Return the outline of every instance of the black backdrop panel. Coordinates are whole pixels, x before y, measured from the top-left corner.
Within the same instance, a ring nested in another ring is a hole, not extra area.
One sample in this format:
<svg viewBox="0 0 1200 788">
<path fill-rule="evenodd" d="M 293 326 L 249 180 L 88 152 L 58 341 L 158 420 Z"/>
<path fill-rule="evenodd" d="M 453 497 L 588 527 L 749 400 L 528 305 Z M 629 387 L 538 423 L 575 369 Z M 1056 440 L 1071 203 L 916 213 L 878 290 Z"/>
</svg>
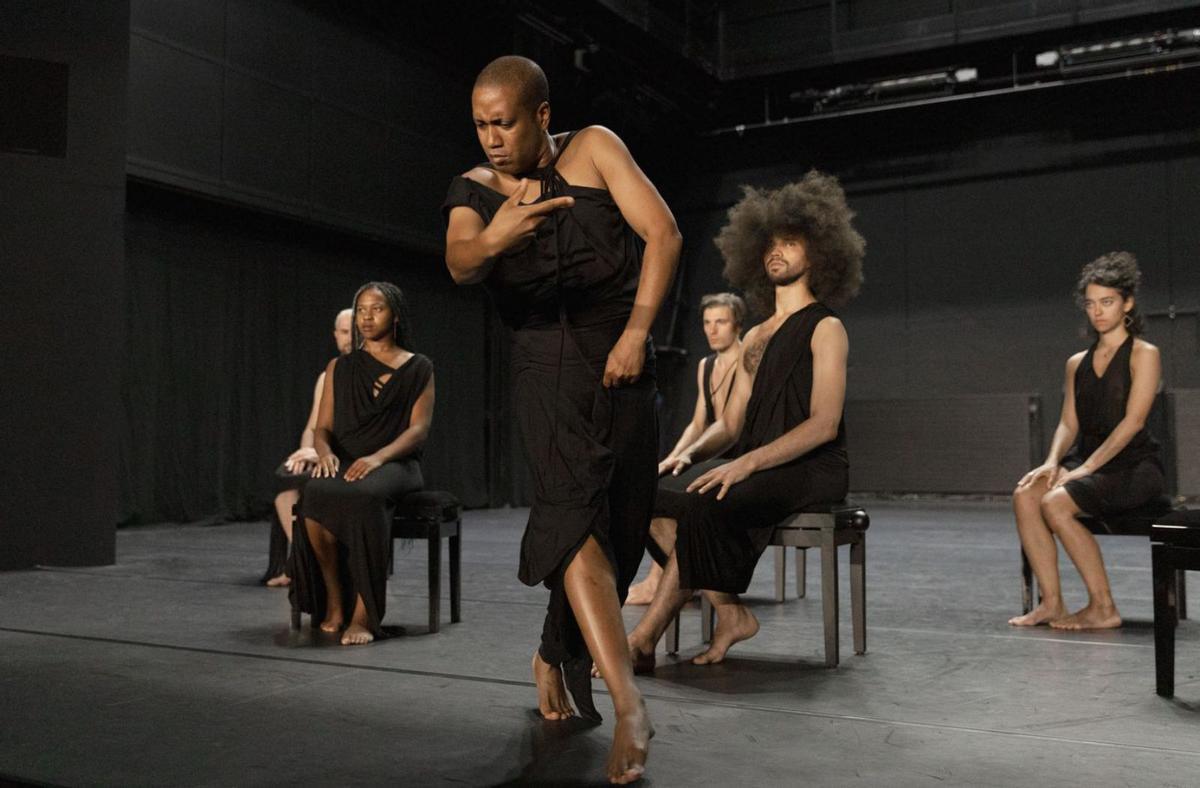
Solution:
<svg viewBox="0 0 1200 788">
<path fill-rule="evenodd" d="M 415 348 L 434 361 L 438 403 L 425 461 L 427 484 L 453 491 L 469 505 L 487 504 L 485 421 L 486 306 L 481 291 L 455 288 L 439 261 L 361 242 L 136 185 L 130 191 L 127 237 L 129 276 L 129 334 L 125 392 L 127 418 L 122 467 L 122 508 L 125 521 L 192 521 L 208 518 L 250 517 L 262 514 L 273 495 L 271 471 L 295 446 L 308 414 L 315 378 L 335 352 L 330 331 L 335 312 L 349 306 L 355 289 L 366 280 L 387 279 L 400 285 L 412 304 Z"/>
</svg>

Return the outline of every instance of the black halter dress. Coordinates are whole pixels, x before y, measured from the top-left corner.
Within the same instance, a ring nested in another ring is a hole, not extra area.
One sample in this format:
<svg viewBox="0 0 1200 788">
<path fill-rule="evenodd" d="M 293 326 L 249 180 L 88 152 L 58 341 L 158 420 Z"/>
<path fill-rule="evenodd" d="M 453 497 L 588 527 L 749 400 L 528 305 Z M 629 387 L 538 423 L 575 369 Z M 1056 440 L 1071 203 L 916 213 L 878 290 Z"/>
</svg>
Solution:
<svg viewBox="0 0 1200 788">
<path fill-rule="evenodd" d="M 1099 516 L 1116 514 L 1141 506 L 1164 494 L 1165 484 L 1159 442 L 1143 427 L 1119 453 L 1090 475 L 1067 482 L 1063 487 L 1084 513 Z M 1096 376 L 1093 364 L 1095 344 L 1086 352 L 1075 373 L 1074 392 L 1079 434 L 1076 444 L 1061 463 L 1069 469 L 1077 468 L 1103 443 L 1124 417 L 1132 384 L 1130 364 L 1134 338 L 1131 334 L 1116 352 L 1102 376 Z"/>
<path fill-rule="evenodd" d="M 608 389 L 601 384 L 607 357 L 628 322 L 640 276 L 643 246 L 607 190 L 567 184 L 556 168 L 557 159 L 576 135 L 574 131 L 564 137 L 554 161 L 526 176 L 541 181 L 541 200 L 568 195 L 575 199 L 574 207 L 550 214 L 528 246 L 498 256 L 484 282 L 504 322 L 512 329 L 515 416 L 535 484 L 534 498 L 521 548 L 519 578 L 529 586 L 543 582 L 552 590 L 539 653 L 550 665 L 566 664 L 568 675 L 585 676 L 591 662 L 562 585 L 564 570 L 589 536 L 594 537 L 612 563 L 621 601 L 636 573 L 644 548 L 656 483 L 657 441 L 655 368 L 652 343 L 647 339 L 645 368 L 638 382 Z M 455 177 L 442 208 L 446 218 L 454 207 L 467 206 L 489 223 L 507 197 L 466 177 Z"/>
</svg>

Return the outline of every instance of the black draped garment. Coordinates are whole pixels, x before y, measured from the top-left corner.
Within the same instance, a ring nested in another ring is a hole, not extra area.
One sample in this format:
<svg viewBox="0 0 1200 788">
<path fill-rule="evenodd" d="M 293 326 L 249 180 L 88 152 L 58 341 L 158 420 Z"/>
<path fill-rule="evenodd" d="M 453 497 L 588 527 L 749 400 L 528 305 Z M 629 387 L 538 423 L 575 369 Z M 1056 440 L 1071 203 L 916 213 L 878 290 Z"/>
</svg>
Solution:
<svg viewBox="0 0 1200 788">
<path fill-rule="evenodd" d="M 1067 482 L 1063 487 L 1084 513 L 1098 516 L 1111 515 L 1139 507 L 1164 494 L 1165 482 L 1158 441 L 1143 427 L 1118 454 L 1090 475 Z M 1080 435 L 1075 445 L 1061 463 L 1069 469 L 1077 468 L 1104 442 L 1124 417 L 1132 384 L 1130 362 L 1134 339 L 1131 334 L 1114 355 L 1102 376 L 1097 376 L 1093 366 L 1095 343 L 1086 353 L 1075 372 L 1074 385 L 1075 406 Z"/>
<path fill-rule="evenodd" d="M 785 464 L 757 472 L 730 488 L 723 500 L 716 500 L 717 489 L 701 494 L 659 489 L 655 514 L 677 520 L 676 552 L 680 573 L 680 587 L 736 593 L 744 592 L 752 579 L 754 568 L 769 540 L 774 526 L 792 512 L 810 506 L 841 501 L 848 490 L 848 464 L 843 420 L 834 439 Z M 768 341 L 755 378 L 740 438 L 727 457 L 736 457 L 774 441 L 810 417 L 813 357 L 810 344 L 817 324 L 834 313 L 821 303 L 814 303 L 790 315 Z M 728 460 L 718 459 L 696 465 L 692 478 Z"/>
<path fill-rule="evenodd" d="M 594 537 L 613 565 L 622 602 L 643 554 L 656 480 L 655 370 L 652 344 L 647 339 L 645 368 L 638 382 L 610 389 L 601 385 L 606 358 L 627 324 L 639 280 L 643 243 L 624 219 L 608 190 L 567 184 L 552 163 L 526 176 L 541 181 L 541 200 L 568 195 L 574 197 L 574 207 L 551 214 L 528 246 L 498 256 L 484 282 L 513 338 L 514 413 L 534 480 L 534 498 L 521 547 L 519 578 L 529 586 L 542 582 L 552 591 L 539 652 L 551 665 L 567 664 L 569 674 L 591 662 L 563 588 L 563 573 L 588 536 Z M 447 219 L 453 207 L 467 206 L 489 223 L 507 197 L 466 177 L 453 178 L 442 210 Z M 574 131 L 560 143 L 559 154 L 572 142 Z"/>
<path fill-rule="evenodd" d="M 346 482 L 343 476 L 356 459 L 372 454 L 393 441 L 410 426 L 411 410 L 431 379 L 434 367 L 427 357 L 416 353 L 395 370 L 361 349 L 337 359 L 333 371 L 334 416 L 332 449 L 340 461 L 337 477 L 311 479 L 303 488 L 300 506 L 303 517 L 314 520 L 336 536 L 345 615 L 349 618 L 358 593 L 362 596 L 372 632 L 377 636 L 385 634 L 380 624 L 385 613 L 387 572 L 392 518 L 400 498 L 423 487 L 419 450 L 402 458 L 389 461 L 358 481 Z M 319 567 L 309 545 L 305 528 L 295 528 L 293 538 L 291 593 L 303 612 L 325 618 L 325 587 Z M 375 382 L 390 375 L 376 396 Z"/>
</svg>

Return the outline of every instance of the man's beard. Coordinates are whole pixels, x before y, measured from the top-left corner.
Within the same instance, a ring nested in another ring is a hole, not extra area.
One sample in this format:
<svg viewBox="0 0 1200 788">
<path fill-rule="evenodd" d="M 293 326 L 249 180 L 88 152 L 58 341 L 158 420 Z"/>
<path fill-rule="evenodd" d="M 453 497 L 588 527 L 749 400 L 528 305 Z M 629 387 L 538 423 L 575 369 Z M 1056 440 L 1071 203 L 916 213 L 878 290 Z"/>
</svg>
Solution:
<svg viewBox="0 0 1200 788">
<path fill-rule="evenodd" d="M 774 277 L 768 273 L 768 278 L 773 286 L 778 287 L 785 287 L 794 283 L 807 274 L 808 269 L 805 268 L 794 274 L 786 273 L 780 277 Z"/>
</svg>

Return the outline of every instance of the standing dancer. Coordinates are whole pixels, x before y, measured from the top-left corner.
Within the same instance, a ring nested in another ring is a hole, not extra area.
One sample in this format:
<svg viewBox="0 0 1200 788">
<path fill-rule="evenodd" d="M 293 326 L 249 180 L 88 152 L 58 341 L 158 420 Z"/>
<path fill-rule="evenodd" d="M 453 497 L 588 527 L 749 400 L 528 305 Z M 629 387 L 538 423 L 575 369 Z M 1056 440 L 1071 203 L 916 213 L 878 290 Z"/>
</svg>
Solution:
<svg viewBox="0 0 1200 788">
<path fill-rule="evenodd" d="M 521 548 L 520 580 L 531 586 L 543 581 L 552 592 L 540 645 L 532 660 L 541 714 L 547 719 L 565 719 L 574 713 L 566 696 L 567 687 L 582 714 L 598 719 L 590 698 L 591 660 L 601 667 L 618 716 L 607 770 L 610 781 L 625 784 L 641 777 L 652 728 L 631 671 L 620 608 L 643 552 L 656 485 L 655 383 L 650 328 L 671 281 L 682 242 L 670 210 L 616 135 L 599 126 L 551 136 L 548 82 L 540 67 L 528 59 L 509 55 L 493 61 L 478 75 L 471 97 L 476 132 L 489 162 L 453 179 L 443 208 L 448 222 L 446 261 L 456 283 L 485 283 L 513 334 L 514 404 L 535 483 L 535 496 Z"/>
<path fill-rule="evenodd" d="M 1062 413 L 1046 461 L 1020 479 L 1012 499 L 1021 543 L 1038 581 L 1042 600 L 1032 612 L 1008 620 L 1014 626 L 1032 626 L 1046 623 L 1060 630 L 1117 628 L 1123 623 L 1113 600 L 1100 549 L 1093 535 L 1076 519 L 1076 514 L 1111 515 L 1139 507 L 1164 494 L 1165 484 L 1158 443 L 1144 427 L 1162 379 L 1159 349 L 1138 337 L 1143 325 L 1134 300 L 1141 276 L 1134 256 L 1125 252 L 1109 253 L 1083 267 L 1076 293 L 1097 338 L 1092 347 L 1067 360 Z M 1086 584 L 1089 600 L 1087 606 L 1068 616 L 1062 602 L 1055 535 L 1062 544 Z"/>
</svg>

